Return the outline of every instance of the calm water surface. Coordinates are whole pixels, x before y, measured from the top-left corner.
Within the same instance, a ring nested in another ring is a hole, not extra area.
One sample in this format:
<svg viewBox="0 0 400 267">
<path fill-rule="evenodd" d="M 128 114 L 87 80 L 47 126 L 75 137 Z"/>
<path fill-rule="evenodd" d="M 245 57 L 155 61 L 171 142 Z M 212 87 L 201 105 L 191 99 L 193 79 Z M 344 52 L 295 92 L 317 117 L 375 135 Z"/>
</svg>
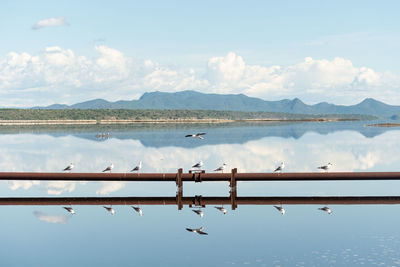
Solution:
<svg viewBox="0 0 400 267">
<path fill-rule="evenodd" d="M 186 207 L 179 211 L 176 206 L 142 206 L 144 217 L 139 217 L 130 206 L 114 206 L 116 213 L 112 217 L 102 206 L 74 206 L 76 214 L 71 216 L 60 206 L 2 206 L 0 266 L 242 266 L 400 266 L 399 205 L 343 205 L 329 206 L 333 211 L 332 216 L 318 210 L 320 205 L 288 205 L 284 216 L 271 206 L 240 206 L 225 215 L 210 206 L 204 209 L 205 216 L 201 218 Z M 175 172 L 179 168 L 186 170 L 202 159 L 206 171 L 210 172 L 225 162 L 228 169 L 237 168 L 239 172 L 272 172 L 281 161 L 285 161 L 285 172 L 317 172 L 316 167 L 330 162 L 334 164 L 331 171 L 400 171 L 400 128 L 364 127 L 365 122 L 339 122 L 335 123 L 266 123 L 209 125 L 205 124 L 173 125 L 173 124 L 98 127 L 0 128 L 0 171 L 59 172 L 71 162 L 75 162 L 74 172 L 99 172 L 111 163 L 115 164 L 114 172 L 128 172 L 142 159 L 144 172 Z M 54 182 L 11 181 L 0 183 L 1 197 L 22 196 L 175 196 L 176 189 L 174 183 L 72 182 Z M 379 182 L 250 182 L 238 184 L 238 196 L 336 196 L 400 195 L 400 181 Z M 184 196 L 229 196 L 228 183 L 184 183 Z M 210 235 L 204 236 L 187 232 L 184 227 L 201 227 Z M 206 132 L 205 140 L 184 138 L 184 134 Z M 110 132 L 111 138 L 95 138 L 99 132 Z"/>
</svg>

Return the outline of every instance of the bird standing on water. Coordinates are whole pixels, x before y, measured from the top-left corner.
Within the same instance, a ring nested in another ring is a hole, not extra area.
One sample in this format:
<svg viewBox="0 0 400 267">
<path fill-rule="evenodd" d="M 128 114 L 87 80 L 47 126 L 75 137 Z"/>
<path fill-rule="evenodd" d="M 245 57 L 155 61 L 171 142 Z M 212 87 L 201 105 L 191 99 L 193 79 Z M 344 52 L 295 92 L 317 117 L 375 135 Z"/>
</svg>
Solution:
<svg viewBox="0 0 400 267">
<path fill-rule="evenodd" d="M 226 164 L 224 162 L 223 165 L 214 170 L 215 171 L 221 171 L 223 173 L 226 168 Z"/>
<path fill-rule="evenodd" d="M 114 164 L 112 162 L 111 165 L 107 167 L 107 168 L 102 171 L 103 172 L 109 171 L 111 174 L 112 169 L 114 168 Z"/>
<path fill-rule="evenodd" d="M 139 174 L 139 172 L 142 167 L 142 161 L 140 161 L 139 164 L 132 169 L 131 172 L 137 171 Z"/>
<path fill-rule="evenodd" d="M 195 134 L 189 134 L 184 137 L 189 137 L 201 139 L 205 139 L 203 137 L 201 137 L 207 133 L 199 133 Z"/>
<path fill-rule="evenodd" d="M 282 163 L 273 171 L 275 172 L 279 172 L 280 174 L 283 170 L 285 166 L 284 162 L 280 162 Z"/>
<path fill-rule="evenodd" d="M 143 213 L 141 208 L 137 206 L 132 206 L 133 209 L 137 212 L 138 212 L 139 216 L 143 216 Z"/>
<path fill-rule="evenodd" d="M 282 206 L 273 206 L 283 215 L 284 215 L 286 211 L 285 210 Z"/>
<path fill-rule="evenodd" d="M 332 166 L 332 164 L 330 163 L 326 164 L 328 165 L 324 165 L 317 168 L 323 170 L 325 171 L 328 171 Z"/>
<path fill-rule="evenodd" d="M 74 167 L 74 164 L 72 163 L 70 163 L 67 167 L 63 169 L 63 171 L 67 171 L 71 172 Z"/>
<path fill-rule="evenodd" d="M 194 229 L 190 228 L 186 228 L 187 231 L 192 232 L 199 233 L 197 234 L 204 235 L 208 235 L 208 233 L 204 232 L 203 231 L 203 227 L 199 227 L 201 228 Z"/>
<path fill-rule="evenodd" d="M 326 206 L 325 207 L 319 208 L 317 209 L 320 210 L 327 212 L 330 216 L 332 213 L 332 212 L 330 208 Z"/>
</svg>

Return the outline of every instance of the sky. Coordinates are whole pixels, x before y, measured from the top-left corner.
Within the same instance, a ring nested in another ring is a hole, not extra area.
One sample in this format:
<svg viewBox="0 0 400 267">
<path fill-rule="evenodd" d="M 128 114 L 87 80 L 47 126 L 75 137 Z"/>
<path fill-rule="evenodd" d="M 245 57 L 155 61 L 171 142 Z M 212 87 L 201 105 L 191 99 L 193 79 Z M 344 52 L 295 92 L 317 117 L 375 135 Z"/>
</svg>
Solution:
<svg viewBox="0 0 400 267">
<path fill-rule="evenodd" d="M 27 107 L 57 103 L 71 104 L 101 97 L 109 101 L 138 99 L 144 92 L 156 91 L 173 92 L 185 90 L 194 90 L 206 93 L 243 94 L 268 100 L 292 99 L 297 97 L 310 104 L 326 101 L 331 103 L 348 105 L 358 103 L 368 96 L 391 104 L 400 105 L 400 71 L 398 46 L 400 35 L 398 10 L 400 5 L 397 1 L 169 1 L 10 1 L 1 3 L 0 16 L 0 107 Z"/>
</svg>

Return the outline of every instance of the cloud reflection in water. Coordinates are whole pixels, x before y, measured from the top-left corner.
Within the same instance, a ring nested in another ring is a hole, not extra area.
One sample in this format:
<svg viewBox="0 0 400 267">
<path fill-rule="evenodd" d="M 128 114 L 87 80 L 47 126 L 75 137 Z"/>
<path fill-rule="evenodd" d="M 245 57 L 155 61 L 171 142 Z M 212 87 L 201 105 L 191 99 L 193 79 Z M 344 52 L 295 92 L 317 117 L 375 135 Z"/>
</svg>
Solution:
<svg viewBox="0 0 400 267">
<path fill-rule="evenodd" d="M 173 172 L 182 167 L 186 171 L 195 163 L 202 160 L 208 173 L 225 162 L 228 170 L 235 167 L 241 172 L 272 172 L 278 163 L 285 161 L 285 172 L 310 172 L 317 171 L 316 167 L 331 161 L 334 165 L 331 171 L 397 171 L 400 163 L 400 145 L 398 141 L 400 132 L 395 130 L 386 132 L 372 138 L 368 138 L 355 131 L 343 131 L 331 133 L 325 135 L 309 131 L 298 139 L 275 137 L 267 137 L 257 140 L 250 141 L 240 144 L 240 140 L 235 144 L 224 144 L 222 139 L 220 144 L 210 145 L 204 139 L 204 145 L 191 148 L 169 146 L 157 148 L 144 146 L 138 140 L 112 138 L 102 142 L 79 138 L 70 135 L 58 137 L 45 134 L 36 135 L 28 134 L 9 134 L 0 136 L 0 167 L 2 171 L 58 172 L 70 162 L 74 162 L 76 166 L 73 172 L 99 172 L 111 162 L 115 163 L 114 172 L 128 172 L 138 161 L 143 161 L 143 172 Z M 12 190 L 28 189 L 33 186 L 44 188 L 47 194 L 54 195 L 74 192 L 77 188 L 77 182 L 56 182 L 10 181 L 7 186 Z M 106 195 L 123 189 L 126 184 L 119 182 L 104 183 L 96 190 L 97 194 Z"/>
</svg>

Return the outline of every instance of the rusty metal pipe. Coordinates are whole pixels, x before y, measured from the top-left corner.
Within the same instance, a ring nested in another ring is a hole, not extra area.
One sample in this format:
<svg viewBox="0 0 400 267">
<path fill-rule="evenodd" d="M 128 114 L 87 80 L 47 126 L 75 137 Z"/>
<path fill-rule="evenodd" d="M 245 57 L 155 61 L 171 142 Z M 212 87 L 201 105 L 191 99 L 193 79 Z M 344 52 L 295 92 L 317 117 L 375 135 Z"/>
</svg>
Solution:
<svg viewBox="0 0 400 267">
<path fill-rule="evenodd" d="M 23 198 L 19 197 L 8 197 L 6 198 L 0 198 L 0 206 L 11 205 L 87 205 L 177 205 L 176 197 L 27 197 Z M 236 205 L 318 205 L 375 205 L 400 204 L 400 196 L 315 196 L 305 197 L 301 196 L 287 197 L 236 197 Z M 201 201 L 202 205 L 231 205 L 231 197 L 201 197 Z M 197 197 L 182 197 L 182 205 L 193 205 L 196 201 Z"/>
<path fill-rule="evenodd" d="M 177 173 L 89 173 L 50 173 L 28 172 L 0 172 L 0 180 L 38 180 L 61 181 L 154 181 L 152 182 L 172 181 L 176 182 Z M 239 173 L 235 174 L 236 181 L 338 181 L 361 180 L 400 180 L 400 172 L 329 172 L 325 173 L 319 172 L 311 173 Z M 231 181 L 231 173 L 201 173 L 201 181 Z M 182 181 L 185 182 L 195 181 L 193 174 L 186 173 L 182 173 Z"/>
</svg>

